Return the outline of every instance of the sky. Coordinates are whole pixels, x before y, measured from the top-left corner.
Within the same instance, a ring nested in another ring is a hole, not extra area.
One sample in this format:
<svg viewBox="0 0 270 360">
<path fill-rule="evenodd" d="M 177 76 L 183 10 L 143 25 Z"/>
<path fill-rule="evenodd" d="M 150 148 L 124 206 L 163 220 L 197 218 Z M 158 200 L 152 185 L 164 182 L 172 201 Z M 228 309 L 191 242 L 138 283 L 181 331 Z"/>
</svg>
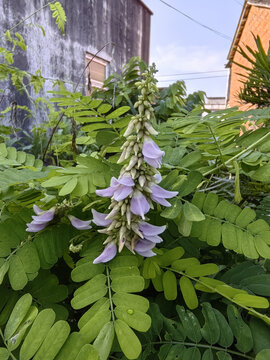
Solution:
<svg viewBox="0 0 270 360">
<path fill-rule="evenodd" d="M 167 86 L 177 80 L 194 78 L 191 80 L 186 80 L 187 93 L 191 93 L 198 90 L 204 90 L 209 97 L 218 96 L 226 96 L 228 70 L 225 69 L 228 54 L 241 12 L 244 0 L 164 0 L 169 4 L 193 18 L 197 21 L 227 36 L 224 37 L 220 36 L 213 32 L 193 22 L 171 8 L 167 6 L 159 0 L 142 0 L 154 13 L 151 19 L 150 63 L 155 62 L 158 70 L 157 77 L 159 81 L 158 86 Z M 201 79 L 193 79 L 201 77 L 212 77 Z M 210 71 L 212 73 L 200 73 Z M 188 74 L 186 73 L 198 73 L 200 74 Z M 181 74 L 171 76 L 171 74 Z"/>
</svg>

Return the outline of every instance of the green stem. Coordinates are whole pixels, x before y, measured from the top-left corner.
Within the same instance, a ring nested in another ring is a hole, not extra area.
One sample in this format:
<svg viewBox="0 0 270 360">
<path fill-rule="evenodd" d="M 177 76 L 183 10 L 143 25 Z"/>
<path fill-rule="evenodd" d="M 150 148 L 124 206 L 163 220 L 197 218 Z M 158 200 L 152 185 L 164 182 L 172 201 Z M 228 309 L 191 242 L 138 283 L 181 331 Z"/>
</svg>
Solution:
<svg viewBox="0 0 270 360">
<path fill-rule="evenodd" d="M 7 343 L 5 339 L 1 328 L 0 329 L 0 335 L 8 352 L 10 357 L 14 360 L 18 360 L 16 358 L 11 352 L 8 347 Z"/>
<path fill-rule="evenodd" d="M 112 298 L 111 285 L 110 281 L 109 268 L 107 264 L 106 267 L 106 273 L 108 288 L 108 292 L 109 296 L 110 306 L 112 317 L 113 324 L 115 321 L 115 317 L 113 309 L 113 303 Z"/>
<path fill-rule="evenodd" d="M 221 151 L 221 149 L 219 145 L 215 135 L 210 125 L 207 125 L 207 126 L 209 129 L 212 135 L 217 148 L 220 155 L 220 159 L 222 163 L 223 166 L 226 167 L 224 162 L 223 155 Z"/>
<path fill-rule="evenodd" d="M 42 10 L 48 6 L 53 2 L 55 2 L 53 1 L 55 0 L 51 1 L 46 4 L 40 8 L 38 9 L 28 16 L 15 25 L 6 31 L 13 31 L 13 30 L 21 25 L 26 21 L 37 13 Z M 4 35 L 0 37 L 0 39 L 4 38 L 6 36 Z"/>
<path fill-rule="evenodd" d="M 232 298 L 218 290 L 210 285 L 205 283 L 197 278 L 191 276 L 181 271 L 179 271 L 175 269 L 163 266 L 165 267 L 161 267 L 167 269 L 186 277 L 206 287 L 213 292 L 214 292 L 220 295 L 236 305 L 241 307 L 246 310 L 250 313 L 256 317 L 258 317 L 263 320 L 269 325 L 270 325 L 270 318 L 267 316 L 257 311 L 250 307 L 244 305 L 232 299 Z"/>
<path fill-rule="evenodd" d="M 214 349 L 212 350 L 222 351 L 235 355 L 242 357 L 247 359 L 254 360 L 254 357 L 249 356 L 239 352 L 216 346 L 209 345 L 203 344 L 192 343 L 188 342 L 172 341 L 171 342 L 167 341 L 162 341 L 158 342 L 152 342 L 145 344 L 143 344 L 143 346 L 152 345 L 169 344 L 174 345 L 179 344 L 187 346 L 191 346 L 201 348 Z"/>
<path fill-rule="evenodd" d="M 224 165 L 222 164 L 219 165 L 203 174 L 203 176 L 206 176 L 217 170 L 221 168 L 225 165 L 225 166 L 232 162 L 245 153 L 250 150 L 263 141 L 269 136 L 270 132 L 269 132 L 255 142 L 239 153 L 226 161 L 225 161 Z"/>
</svg>

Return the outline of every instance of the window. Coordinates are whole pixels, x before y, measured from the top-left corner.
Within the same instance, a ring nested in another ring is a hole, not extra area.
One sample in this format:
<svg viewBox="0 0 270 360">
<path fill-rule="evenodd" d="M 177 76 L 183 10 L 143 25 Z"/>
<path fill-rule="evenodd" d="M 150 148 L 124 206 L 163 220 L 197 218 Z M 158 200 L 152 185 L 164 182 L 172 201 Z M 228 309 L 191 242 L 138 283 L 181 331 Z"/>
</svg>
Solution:
<svg viewBox="0 0 270 360">
<path fill-rule="evenodd" d="M 86 90 L 87 94 L 90 94 L 93 88 L 102 88 L 103 86 L 104 81 L 106 78 L 106 67 L 108 63 L 109 62 L 99 57 L 94 57 L 94 55 L 87 52 L 86 57 L 86 65 L 88 64 L 91 59 L 93 59 L 88 67 L 87 66 L 86 73 Z"/>
</svg>

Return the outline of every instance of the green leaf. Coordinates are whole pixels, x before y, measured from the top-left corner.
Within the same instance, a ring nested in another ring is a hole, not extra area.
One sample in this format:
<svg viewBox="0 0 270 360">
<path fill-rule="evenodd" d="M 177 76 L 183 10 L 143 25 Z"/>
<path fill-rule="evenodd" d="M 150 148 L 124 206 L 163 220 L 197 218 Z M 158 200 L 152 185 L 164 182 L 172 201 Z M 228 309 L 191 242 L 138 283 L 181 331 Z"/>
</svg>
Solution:
<svg viewBox="0 0 270 360">
<path fill-rule="evenodd" d="M 44 341 L 38 350 L 34 358 L 34 360 L 53 360 L 67 339 L 70 332 L 70 328 L 67 322 L 62 320 L 56 322 L 50 329 L 47 334 Z"/>
<path fill-rule="evenodd" d="M 145 332 L 148 331 L 151 325 L 151 318 L 146 314 L 133 308 L 132 304 L 129 305 L 131 306 L 117 306 L 114 310 L 115 314 L 117 318 L 122 320 L 127 323 L 130 327 L 136 330 L 141 332 Z"/>
<path fill-rule="evenodd" d="M 186 274 L 189 276 L 195 277 L 212 275 L 213 274 L 217 273 L 219 270 L 218 266 L 215 264 L 208 263 L 210 264 L 194 265 L 190 265 L 190 266 L 186 268 Z"/>
<path fill-rule="evenodd" d="M 178 195 L 179 197 L 183 197 L 188 195 L 194 191 L 200 183 L 202 179 L 202 175 L 200 172 L 196 171 L 191 171 L 188 175 L 186 180 L 183 183 L 177 190 L 179 191 Z"/>
<path fill-rule="evenodd" d="M 7 349 L 5 348 L 0 347 L 0 360 L 8 360 L 9 358 L 9 353 Z"/>
<path fill-rule="evenodd" d="M 214 358 L 213 353 L 211 349 L 207 349 L 204 353 L 202 357 L 202 360 L 214 360 Z"/>
<path fill-rule="evenodd" d="M 251 307 L 256 308 L 267 308 L 269 307 L 269 303 L 267 299 L 262 297 L 246 294 L 238 294 L 233 297 L 233 300 L 237 303 L 242 305 Z"/>
<path fill-rule="evenodd" d="M 232 358 L 229 353 L 228 353 L 224 351 L 219 351 L 216 353 L 218 360 L 232 360 Z"/>
<path fill-rule="evenodd" d="M 96 143 L 98 146 L 109 145 L 111 144 L 119 137 L 117 133 L 110 131 L 99 131 L 96 136 Z"/>
<path fill-rule="evenodd" d="M 98 352 L 93 345 L 87 344 L 86 343 L 81 349 L 75 360 L 99 360 L 99 356 Z"/>
<path fill-rule="evenodd" d="M 111 350 L 114 338 L 114 327 L 113 322 L 108 322 L 108 323 L 104 325 L 94 342 L 93 345 L 96 349 L 98 351 L 99 357 L 100 360 L 107 360 Z"/>
<path fill-rule="evenodd" d="M 9 263 L 8 261 L 4 261 L 2 265 L 0 267 L 0 284 L 2 284 L 4 278 L 6 273 L 8 272 L 9 268 Z"/>
<path fill-rule="evenodd" d="M 184 350 L 186 351 L 184 351 L 182 359 L 185 360 L 201 360 L 201 355 L 199 349 L 196 347 L 193 347 L 189 348 Z"/>
<path fill-rule="evenodd" d="M 205 319 L 205 323 L 202 329 L 201 330 L 202 335 L 207 342 L 212 345 L 217 343 L 220 337 L 220 328 L 217 320 L 215 314 L 214 310 L 210 304 L 208 303 L 203 303 L 202 306 L 202 312 Z"/>
<path fill-rule="evenodd" d="M 20 350 L 20 360 L 30 360 L 35 354 L 43 342 L 45 338 L 52 326 L 54 322 L 55 318 L 55 312 L 51 309 L 45 309 L 40 312 L 36 318 L 31 328 L 26 337 Z"/>
<path fill-rule="evenodd" d="M 100 105 L 97 109 L 98 113 L 103 114 L 104 114 L 110 111 L 112 107 L 110 104 L 104 104 Z"/>
<path fill-rule="evenodd" d="M 196 293 L 196 292 L 192 283 L 187 277 L 182 276 L 180 279 L 180 283 L 179 281 L 181 291 L 185 302 L 188 308 L 193 310 L 194 309 L 198 307 L 198 299 Z"/>
<path fill-rule="evenodd" d="M 270 349 L 270 338 L 269 334 L 270 330 L 269 331 L 269 326 L 259 319 L 255 318 L 256 317 L 251 317 L 249 325 L 250 325 L 250 327 L 254 343 L 253 347 L 256 354 L 263 350 L 264 349 Z"/>
<path fill-rule="evenodd" d="M 200 342 L 202 337 L 201 332 L 201 327 L 199 322 L 197 318 L 192 311 L 185 311 L 184 307 L 177 305 L 176 308 L 179 317 L 183 326 L 184 330 L 184 332 L 188 338 L 192 341 L 196 343 Z"/>
<path fill-rule="evenodd" d="M 119 319 L 118 318 L 115 322 L 115 330 L 119 345 L 125 356 L 130 360 L 138 358 L 140 354 L 142 349 L 141 344 L 139 340 L 135 334 L 127 324 L 123 321 Z"/>
<path fill-rule="evenodd" d="M 106 116 L 109 119 L 114 119 L 119 117 L 124 114 L 130 110 L 130 107 L 128 106 L 123 106 L 119 108 L 113 111 L 113 112 Z"/>
<path fill-rule="evenodd" d="M 145 298 L 139 295 L 130 294 L 124 293 L 115 293 L 112 298 L 113 301 L 116 306 L 132 306 L 133 309 L 141 312 L 145 312 L 148 310 L 149 306 L 149 301 Z"/>
<path fill-rule="evenodd" d="M 5 339 L 9 339 L 15 332 L 26 315 L 32 303 L 32 296 L 29 294 L 25 294 L 18 300 L 14 308 L 6 325 L 4 334 L 5 338 Z"/>
<path fill-rule="evenodd" d="M 162 211 L 160 215 L 165 218 L 172 219 L 174 219 L 181 213 L 182 209 L 182 202 L 178 199 L 176 198 L 171 201 L 171 206 L 166 208 Z"/>
<path fill-rule="evenodd" d="M 172 301 L 170 300 L 175 300 L 177 296 L 177 282 L 175 274 L 172 271 L 168 270 L 164 273 L 162 281 L 163 281 L 163 283 L 164 295 L 167 300 Z"/>
<path fill-rule="evenodd" d="M 59 192 L 60 197 L 61 196 L 64 196 L 69 194 L 72 193 L 72 192 L 75 188 L 77 184 L 78 180 L 76 177 L 74 177 L 70 179 L 62 188 Z"/>
<path fill-rule="evenodd" d="M 255 360 L 268 360 L 270 357 L 270 349 L 265 349 L 261 351 L 256 355 L 256 356 Z"/>
<path fill-rule="evenodd" d="M 193 204 L 187 201 L 184 204 L 183 209 L 184 215 L 187 220 L 192 221 L 201 221 L 205 219 L 205 217 L 198 207 L 197 207 Z"/>
<path fill-rule="evenodd" d="M 226 319 L 221 312 L 215 309 L 214 310 L 214 311 L 217 321 L 219 325 L 220 331 L 220 337 L 218 343 L 220 345 L 225 348 L 229 348 L 233 343 L 234 339 L 232 331 Z"/>
</svg>

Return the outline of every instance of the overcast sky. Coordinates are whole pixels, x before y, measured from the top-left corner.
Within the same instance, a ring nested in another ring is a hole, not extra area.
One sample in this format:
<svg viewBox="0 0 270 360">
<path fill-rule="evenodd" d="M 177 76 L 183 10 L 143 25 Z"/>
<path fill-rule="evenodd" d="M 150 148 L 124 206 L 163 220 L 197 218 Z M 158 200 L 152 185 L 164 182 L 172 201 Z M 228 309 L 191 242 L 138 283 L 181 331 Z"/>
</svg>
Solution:
<svg viewBox="0 0 270 360">
<path fill-rule="evenodd" d="M 230 39 L 225 38 L 214 33 L 191 21 L 179 13 L 165 5 L 159 0 L 144 0 L 145 4 L 152 10 L 154 14 L 151 20 L 151 33 L 150 62 L 155 62 L 159 71 L 157 76 L 160 81 L 158 86 L 165 86 L 177 80 L 211 76 L 212 78 L 188 80 L 186 82 L 188 93 L 198 90 L 202 90 L 206 92 L 208 96 L 226 96 L 227 81 L 225 67 L 231 42 L 235 32 L 242 8 L 241 4 L 245 1 L 243 0 L 164 0 L 169 4 L 207 26 L 229 37 Z M 183 75 L 167 76 L 171 74 L 177 74 L 212 71 L 218 71 L 223 70 L 219 72 L 213 72 L 206 74 Z"/>
</svg>

